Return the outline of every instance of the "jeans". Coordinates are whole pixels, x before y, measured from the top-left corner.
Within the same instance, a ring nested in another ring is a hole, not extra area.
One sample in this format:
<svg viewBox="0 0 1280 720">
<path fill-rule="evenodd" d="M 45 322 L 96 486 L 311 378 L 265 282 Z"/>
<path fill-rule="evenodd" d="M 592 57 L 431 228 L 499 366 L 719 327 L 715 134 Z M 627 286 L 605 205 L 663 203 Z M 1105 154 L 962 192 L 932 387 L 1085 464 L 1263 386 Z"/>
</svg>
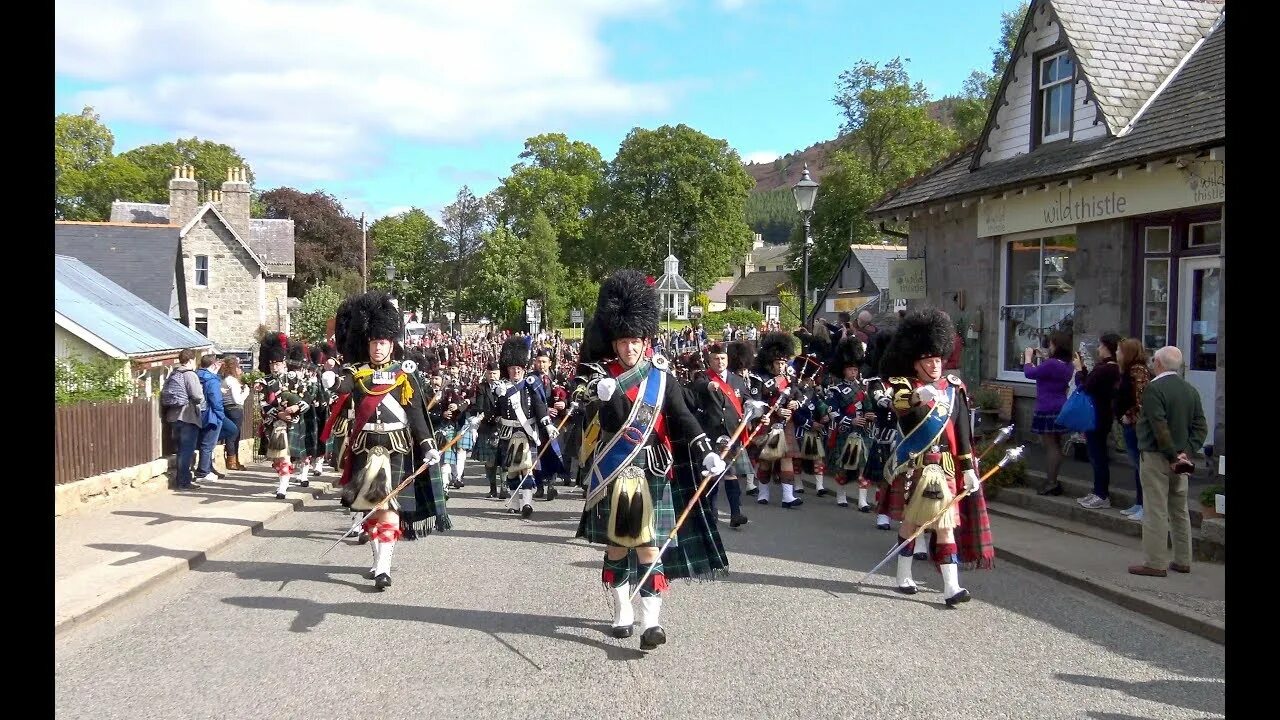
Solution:
<svg viewBox="0 0 1280 720">
<path fill-rule="evenodd" d="M 222 423 L 218 439 L 219 442 L 225 442 L 226 449 L 234 453 L 238 450 L 239 429 L 236 423 L 229 417 Z"/>
<path fill-rule="evenodd" d="M 200 460 L 196 472 L 197 477 L 202 478 L 213 471 L 213 451 L 218 441 L 221 431 L 222 424 L 220 423 L 205 426 L 200 433 Z"/>
<path fill-rule="evenodd" d="M 1107 448 L 1107 443 L 1110 433 L 1110 427 L 1096 429 L 1085 433 L 1087 450 L 1094 476 L 1093 495 L 1103 499 L 1109 498 L 1110 470 Z"/>
<path fill-rule="evenodd" d="M 177 476 L 177 484 L 179 488 L 184 488 L 190 485 L 192 478 L 192 466 L 194 462 L 194 456 L 200 431 L 198 426 L 176 420 L 171 428 L 177 447 L 177 459 L 178 463 Z"/>
<path fill-rule="evenodd" d="M 1122 429 L 1124 437 L 1127 453 L 1133 462 L 1135 467 L 1136 505 L 1143 506 L 1143 488 L 1141 480 L 1141 468 L 1140 459 L 1141 457 L 1136 436 L 1136 429 L 1134 425 L 1122 425 Z"/>
</svg>

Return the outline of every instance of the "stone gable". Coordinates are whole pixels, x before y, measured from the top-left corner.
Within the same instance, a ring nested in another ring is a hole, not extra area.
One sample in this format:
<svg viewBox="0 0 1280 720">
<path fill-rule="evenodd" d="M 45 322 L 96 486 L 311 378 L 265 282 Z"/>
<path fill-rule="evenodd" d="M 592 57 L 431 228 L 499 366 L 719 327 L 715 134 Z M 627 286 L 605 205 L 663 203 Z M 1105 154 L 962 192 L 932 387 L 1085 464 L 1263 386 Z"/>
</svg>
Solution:
<svg viewBox="0 0 1280 720">
<path fill-rule="evenodd" d="M 192 228 L 182 240 L 182 256 L 191 327 L 196 328 L 196 317 L 207 311 L 209 322 L 209 338 L 221 349 L 252 349 L 256 344 L 254 335 L 260 322 L 259 266 L 247 250 L 212 213 L 207 213 Z M 207 256 L 209 269 L 208 286 L 197 286 L 196 256 Z"/>
</svg>

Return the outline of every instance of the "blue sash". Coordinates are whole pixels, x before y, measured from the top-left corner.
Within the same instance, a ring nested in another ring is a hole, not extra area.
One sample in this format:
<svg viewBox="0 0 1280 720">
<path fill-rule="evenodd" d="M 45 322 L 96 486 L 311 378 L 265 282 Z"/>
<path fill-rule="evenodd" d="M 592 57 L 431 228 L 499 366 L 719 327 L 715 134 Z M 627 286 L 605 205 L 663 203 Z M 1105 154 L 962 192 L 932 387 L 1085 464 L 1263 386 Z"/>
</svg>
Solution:
<svg viewBox="0 0 1280 720">
<path fill-rule="evenodd" d="M 589 474 L 585 508 L 591 508 L 605 496 L 611 483 L 622 470 L 627 467 L 645 446 L 656 422 L 665 396 L 666 373 L 651 363 L 646 375 L 641 381 L 637 396 L 625 425 L 594 453 L 596 460 Z M 625 392 L 621 386 L 615 392 Z"/>
<path fill-rule="evenodd" d="M 954 386 L 949 385 L 946 390 L 947 400 L 945 413 L 940 405 L 935 405 L 934 409 L 913 429 L 899 440 L 895 449 L 895 460 L 897 465 L 901 465 L 931 446 L 937 444 L 951 416 L 954 405 Z"/>
</svg>

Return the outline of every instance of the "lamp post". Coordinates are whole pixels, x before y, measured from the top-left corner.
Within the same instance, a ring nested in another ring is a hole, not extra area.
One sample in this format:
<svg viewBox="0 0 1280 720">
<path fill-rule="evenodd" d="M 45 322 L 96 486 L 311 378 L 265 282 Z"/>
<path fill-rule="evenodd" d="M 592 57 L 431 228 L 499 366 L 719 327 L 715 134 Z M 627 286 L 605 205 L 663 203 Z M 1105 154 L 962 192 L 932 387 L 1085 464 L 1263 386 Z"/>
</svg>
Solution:
<svg viewBox="0 0 1280 720">
<path fill-rule="evenodd" d="M 807 314 L 807 304 L 809 289 L 809 275 L 808 270 L 809 256 L 813 243 L 810 231 L 813 208 L 819 185 L 811 179 L 808 168 L 805 162 L 802 178 L 792 188 L 798 212 L 802 214 L 804 225 L 803 268 L 804 280 L 803 294 L 800 302 L 801 315 L 801 325 L 806 324 Z"/>
<path fill-rule="evenodd" d="M 398 305 L 398 301 L 396 301 L 395 285 L 394 284 L 396 273 L 394 262 L 389 260 L 385 268 L 385 276 L 389 286 L 389 291 L 394 302 Z"/>
</svg>

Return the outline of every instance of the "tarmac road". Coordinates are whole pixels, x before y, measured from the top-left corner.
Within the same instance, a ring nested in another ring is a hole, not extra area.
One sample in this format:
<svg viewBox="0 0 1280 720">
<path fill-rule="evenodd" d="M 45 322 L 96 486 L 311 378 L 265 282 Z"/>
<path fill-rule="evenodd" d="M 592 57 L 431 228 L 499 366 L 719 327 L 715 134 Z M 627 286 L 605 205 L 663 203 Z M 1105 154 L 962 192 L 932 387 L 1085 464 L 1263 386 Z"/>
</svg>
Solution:
<svg viewBox="0 0 1280 720">
<path fill-rule="evenodd" d="M 909 598 L 893 591 L 892 563 L 860 590 L 854 582 L 889 550 L 895 534 L 874 529 L 874 516 L 835 507 L 833 497 L 815 498 L 811 487 L 801 508 L 746 506 L 751 522 L 738 532 L 720 524 L 731 561 L 729 578 L 709 583 L 675 582 L 662 611 L 669 642 L 651 654 L 638 651 L 639 633 L 621 642 L 607 635 L 613 612 L 599 580 L 602 549 L 573 538 L 581 505 L 578 491 L 564 491 L 527 521 L 508 515 L 474 478 L 449 501 L 455 530 L 397 546 L 390 589 L 378 594 L 361 575 L 372 563 L 368 546 L 344 545 L 319 558 L 348 523 L 336 502 L 305 506 L 217 553 L 196 568 L 56 638 L 56 710 L 62 717 L 99 718 L 602 718 L 1001 718 L 1177 719 L 1224 715 L 1224 647 L 1145 618 L 1044 577 L 998 561 L 994 571 L 960 573 L 975 601 L 951 611 L 942 604 L 940 576 L 928 565 L 915 563 L 922 592 Z M 136 548 L 139 558 L 166 551 L 145 544 Z"/>
</svg>

